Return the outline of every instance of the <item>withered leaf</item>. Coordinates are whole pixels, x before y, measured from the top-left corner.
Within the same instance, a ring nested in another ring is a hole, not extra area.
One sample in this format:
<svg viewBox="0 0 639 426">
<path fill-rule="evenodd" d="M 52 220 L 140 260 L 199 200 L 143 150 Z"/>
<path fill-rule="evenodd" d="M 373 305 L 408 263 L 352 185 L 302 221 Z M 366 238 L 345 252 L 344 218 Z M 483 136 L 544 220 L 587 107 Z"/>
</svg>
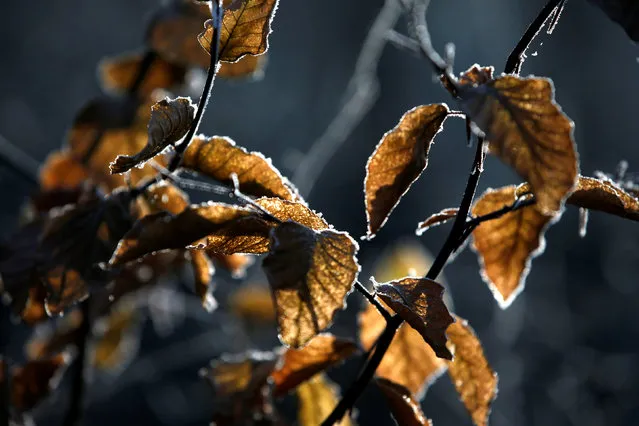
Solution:
<svg viewBox="0 0 639 426">
<path fill-rule="evenodd" d="M 385 223 L 388 217 L 415 180 L 420 176 L 427 166 L 429 149 L 437 133 L 441 131 L 443 123 L 449 112 L 447 105 L 443 104 L 433 104 L 414 108 L 404 114 L 397 126 L 385 134 L 368 160 L 366 168 L 365 187 L 365 196 L 366 212 L 368 225 L 367 238 L 371 239 Z"/>
<path fill-rule="evenodd" d="M 467 71 L 461 72 L 457 82 L 461 85 L 475 85 L 484 84 L 493 79 L 494 68 L 491 66 L 487 67 L 483 67 L 477 64 L 473 64 Z M 448 79 L 444 76 L 440 76 L 440 80 L 446 89 L 452 92 L 455 90 L 450 84 Z"/>
<path fill-rule="evenodd" d="M 160 212 L 164 211 L 176 215 L 182 212 L 188 207 L 190 203 L 188 195 L 178 187 L 166 181 L 161 181 L 161 182 L 154 184 L 145 192 L 143 200 L 147 203 L 148 210 L 147 214 Z"/>
<path fill-rule="evenodd" d="M 195 291 L 207 311 L 211 312 L 216 308 L 217 304 L 212 294 L 211 288 L 214 269 L 213 264 L 205 251 L 199 250 L 189 250 L 194 277 Z"/>
<path fill-rule="evenodd" d="M 234 141 L 229 138 L 216 136 L 209 138 L 198 136 L 193 139 L 184 153 L 182 167 L 205 175 L 228 185 L 232 185 L 231 174 L 236 173 L 240 190 L 247 195 L 277 197 L 290 201 L 294 200 L 294 193 L 290 188 L 290 184 L 271 163 L 271 161 L 258 152 L 249 152 L 245 149 L 236 145 Z"/>
<path fill-rule="evenodd" d="M 496 396 L 498 377 L 489 365 L 484 355 L 481 343 L 465 319 L 456 318 L 456 322 L 450 325 L 447 331 L 450 341 L 449 345 L 454 355 L 453 360 L 449 362 L 449 375 L 459 394 L 462 401 L 473 418 L 475 425 L 480 426 L 487 426 L 490 406 Z"/>
<path fill-rule="evenodd" d="M 332 366 L 341 362 L 353 355 L 357 350 L 357 346 L 351 340 L 338 338 L 330 334 L 320 334 L 314 337 L 303 349 L 295 349 L 289 348 L 284 351 L 281 363 L 271 375 L 274 383 L 273 396 L 282 396 L 310 378 Z"/>
<path fill-rule="evenodd" d="M 100 62 L 98 70 L 99 77 L 103 88 L 118 93 L 125 93 L 131 88 L 143 64 L 143 54 L 139 53 L 131 53 L 104 59 Z M 145 97 L 149 95 L 156 89 L 169 89 L 183 84 L 186 77 L 186 67 L 169 62 L 156 56 L 146 73 L 144 79 L 137 90 L 137 92 L 141 97 Z"/>
<path fill-rule="evenodd" d="M 265 286 L 254 284 L 248 284 L 237 289 L 232 295 L 229 301 L 229 305 L 234 314 L 240 317 L 252 321 L 270 323 L 275 322 L 276 316 L 271 290 Z"/>
<path fill-rule="evenodd" d="M 268 36 L 271 31 L 271 22 L 277 8 L 278 0 L 246 0 L 235 9 L 230 8 L 224 11 L 220 34 L 219 61 L 234 62 L 246 55 L 261 55 L 268 49 Z M 212 19 L 205 23 L 205 31 L 198 36 L 199 42 L 206 52 L 210 52 L 213 35 Z"/>
<path fill-rule="evenodd" d="M 40 187 L 44 190 L 48 190 L 70 188 L 75 188 L 91 177 L 89 169 L 78 160 L 67 150 L 51 152 L 40 169 L 39 176 Z"/>
<path fill-rule="evenodd" d="M 413 328 L 420 333 L 426 343 L 432 347 L 438 357 L 452 359 L 452 355 L 446 347 L 446 336 L 445 332 L 448 326 L 454 321 L 442 299 L 444 288 L 433 280 L 422 278 L 406 278 L 381 284 L 373 281 L 376 295 L 382 300 Z"/>
<path fill-rule="evenodd" d="M 553 215 L 560 211 L 564 200 L 576 184 L 578 170 L 577 155 L 573 138 L 573 123 L 555 102 L 553 85 L 549 79 L 539 78 L 522 78 L 511 75 L 505 75 L 482 85 L 468 85 L 461 88 L 462 105 L 472 120 L 485 135 L 489 143 L 490 152 L 512 167 L 525 179 L 530 183 L 536 198 L 539 211 L 547 215 Z"/>
<path fill-rule="evenodd" d="M 245 278 L 247 269 L 254 263 L 254 256 L 238 253 L 236 254 L 226 255 L 218 253 L 210 249 L 207 253 L 211 258 L 216 266 L 224 269 L 230 272 L 233 278 Z"/>
<path fill-rule="evenodd" d="M 262 77 L 264 73 L 264 68 L 267 61 L 267 54 L 257 56 L 249 55 L 243 57 L 236 62 L 231 63 L 227 62 L 222 62 L 216 75 L 217 77 L 233 79 L 244 78 L 258 79 Z"/>
<path fill-rule="evenodd" d="M 438 226 L 446 222 L 455 218 L 459 209 L 457 208 L 449 208 L 441 210 L 441 211 L 430 216 L 424 221 L 419 223 L 416 231 L 416 235 L 421 236 L 424 232 L 433 227 Z"/>
<path fill-rule="evenodd" d="M 107 317 L 100 319 L 94 327 L 95 340 L 91 346 L 91 359 L 94 367 L 108 371 L 121 371 L 137 353 L 139 345 L 142 322 L 141 312 L 135 302 L 123 299 L 118 304 Z"/>
<path fill-rule="evenodd" d="M 323 374 L 318 374 L 309 380 L 301 384 L 297 389 L 297 393 L 299 401 L 299 405 L 298 420 L 300 425 L 309 426 L 320 426 L 339 402 L 339 388 L 333 383 Z M 352 422 L 347 415 L 342 420 L 334 424 L 338 426 L 351 426 Z"/>
<path fill-rule="evenodd" d="M 545 245 L 543 234 L 553 219 L 541 213 L 536 204 L 507 213 L 496 219 L 483 222 L 473 231 L 473 249 L 478 253 L 480 260 L 482 277 L 489 286 L 495 298 L 502 308 L 509 306 L 518 294 L 522 291 L 532 258 L 543 252 Z M 472 215 L 479 216 L 487 214 L 513 204 L 515 200 L 516 186 L 509 186 L 494 190 L 487 190 L 476 202 L 472 209 Z"/>
<path fill-rule="evenodd" d="M 355 257 L 359 245 L 348 234 L 328 229 L 318 232 L 296 222 L 288 221 L 271 230 L 269 255 L 263 260 L 263 267 L 272 290 L 277 314 L 281 341 L 289 347 L 300 348 L 330 325 L 337 311 L 345 307 L 345 298 L 351 292 L 360 268 Z"/>
<path fill-rule="evenodd" d="M 567 203 L 575 205 L 579 207 L 600 211 L 618 216 L 635 221 L 639 221 L 639 199 L 625 191 L 613 182 L 608 180 L 602 180 L 584 176 L 580 176 L 575 190 L 568 198 Z"/>
<path fill-rule="evenodd" d="M 633 41 L 639 42 L 639 4 L 634 0 L 589 0 L 603 10 L 610 19 L 619 24 Z"/>
<path fill-rule="evenodd" d="M 196 108 L 192 103 L 190 98 L 179 97 L 175 99 L 164 99 L 154 104 L 151 108 L 151 117 L 148 126 L 148 141 L 141 151 L 133 155 L 118 155 L 115 160 L 110 165 L 111 173 L 123 173 L 140 164 L 154 157 L 168 147 L 183 138 L 188 131 L 194 118 Z"/>
<path fill-rule="evenodd" d="M 446 370 L 446 361 L 438 357 L 429 345 L 424 344 L 424 338 L 409 325 L 404 323 L 399 328 L 381 362 L 376 371 L 377 375 L 407 388 L 417 399 L 421 399 L 427 387 L 439 377 Z M 368 304 L 367 308 L 359 315 L 360 333 L 360 339 L 364 349 L 369 350 L 375 343 L 386 326 L 386 321 L 372 304 Z"/>
<path fill-rule="evenodd" d="M 384 378 L 378 378 L 374 380 L 384 395 L 397 425 L 404 426 L 432 426 L 432 422 L 426 418 L 422 410 L 418 401 L 416 401 L 410 391 L 405 387 Z"/>
<path fill-rule="evenodd" d="M 30 361 L 21 366 L 11 368 L 10 375 L 10 388 L 11 404 L 13 408 L 22 413 L 30 410 L 47 397 L 57 386 L 68 362 L 68 357 L 64 355 L 59 355 L 50 359 L 38 361 Z"/>
</svg>

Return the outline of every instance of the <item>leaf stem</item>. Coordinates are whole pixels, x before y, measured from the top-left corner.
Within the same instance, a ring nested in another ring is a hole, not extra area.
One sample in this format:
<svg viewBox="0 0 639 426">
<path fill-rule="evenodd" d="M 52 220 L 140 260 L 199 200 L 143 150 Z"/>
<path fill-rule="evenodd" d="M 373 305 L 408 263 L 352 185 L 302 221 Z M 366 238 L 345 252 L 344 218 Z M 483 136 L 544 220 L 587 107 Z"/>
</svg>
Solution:
<svg viewBox="0 0 639 426">
<path fill-rule="evenodd" d="M 384 318 L 387 322 L 391 320 L 392 315 L 388 311 L 376 298 L 373 293 L 369 292 L 367 288 L 357 280 L 355 283 L 355 287 L 371 304 L 375 306 L 375 307 Z"/>
</svg>

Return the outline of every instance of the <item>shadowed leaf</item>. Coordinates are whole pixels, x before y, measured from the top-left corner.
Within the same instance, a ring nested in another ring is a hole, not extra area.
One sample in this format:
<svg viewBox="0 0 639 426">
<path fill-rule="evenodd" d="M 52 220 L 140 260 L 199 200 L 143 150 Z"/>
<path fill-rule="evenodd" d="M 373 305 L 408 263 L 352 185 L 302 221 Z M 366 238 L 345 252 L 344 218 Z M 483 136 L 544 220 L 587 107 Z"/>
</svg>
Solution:
<svg viewBox="0 0 639 426">
<path fill-rule="evenodd" d="M 274 385 L 273 393 L 275 397 L 284 395 L 310 378 L 332 366 L 342 362 L 358 351 L 355 343 L 350 340 L 338 338 L 330 334 L 320 334 L 314 337 L 303 349 L 286 349 L 283 354 L 281 363 L 272 374 Z"/>
<path fill-rule="evenodd" d="M 332 411 L 339 402 L 339 388 L 323 374 L 318 374 L 311 379 L 301 384 L 297 389 L 297 393 L 299 401 L 299 405 L 298 420 L 300 425 L 309 426 L 320 426 L 325 419 Z M 342 420 L 334 424 L 340 426 L 351 426 L 352 422 L 347 415 Z"/>
<path fill-rule="evenodd" d="M 336 312 L 345 307 L 345 299 L 352 289 L 360 268 L 355 257 L 359 245 L 347 234 L 331 230 L 316 231 L 296 222 L 288 221 L 271 230 L 269 255 L 263 260 L 263 266 L 274 296 L 281 340 L 285 345 L 296 348 L 302 347 L 320 332 L 330 325 Z"/>
<path fill-rule="evenodd" d="M 409 325 L 405 323 L 400 326 L 376 371 L 377 375 L 407 388 L 417 399 L 421 399 L 427 387 L 439 377 L 446 370 L 446 361 L 438 357 L 429 345 L 424 344 L 424 338 Z M 386 321 L 371 303 L 359 316 L 360 337 L 363 348 L 369 350 L 383 331 L 386 325 Z"/>
<path fill-rule="evenodd" d="M 499 218 L 483 222 L 473 231 L 473 249 L 478 253 L 480 260 L 482 277 L 489 286 L 494 296 L 502 308 L 509 306 L 517 295 L 522 291 L 532 258 L 543 252 L 545 245 L 543 234 L 553 218 L 543 215 L 534 204 L 505 214 Z M 476 202 L 472 209 L 472 215 L 479 216 L 487 214 L 513 204 L 515 200 L 516 186 L 509 186 L 494 190 L 488 190 Z"/>
<path fill-rule="evenodd" d="M 10 388 L 10 399 L 12 407 L 19 412 L 23 413 L 30 410 L 47 397 L 57 386 L 68 362 L 68 357 L 64 355 L 60 355 L 50 359 L 38 361 L 31 361 L 21 366 L 11 368 L 9 373 L 10 379 L 9 390 Z"/>
<path fill-rule="evenodd" d="M 639 42 L 639 4 L 634 0 L 589 0 L 603 10 L 610 19 L 619 24 L 633 41 Z"/>
<path fill-rule="evenodd" d="M 249 152 L 243 148 L 238 146 L 231 139 L 224 137 L 215 137 L 208 138 L 200 136 L 193 139 L 184 153 L 182 167 L 203 174 L 227 185 L 232 185 L 231 175 L 235 173 L 238 178 L 240 190 L 247 195 L 277 197 L 290 201 L 294 200 L 294 192 L 290 189 L 291 185 L 271 163 L 271 161 L 258 152 Z"/>
<path fill-rule="evenodd" d="M 555 214 L 561 210 L 563 202 L 576 183 L 578 170 L 577 156 L 573 139 L 573 123 L 561 110 L 554 100 L 553 86 L 551 80 L 540 78 L 521 78 L 507 74 L 480 86 L 463 86 L 460 90 L 463 107 L 473 121 L 485 135 L 489 142 L 490 152 L 512 167 L 531 184 L 540 212 L 547 215 Z"/>
<path fill-rule="evenodd" d="M 141 337 L 142 321 L 141 311 L 136 303 L 124 299 L 116 306 L 108 316 L 100 319 L 94 326 L 94 341 L 91 347 L 91 358 L 93 366 L 98 369 L 113 372 L 121 372 L 137 354 Z"/>
<path fill-rule="evenodd" d="M 366 167 L 365 190 L 365 198 L 368 227 L 367 238 L 372 238 L 383 225 L 402 197 L 427 166 L 429 149 L 436 134 L 441 131 L 443 123 L 449 111 L 445 104 L 433 104 L 414 108 L 406 113 L 401 119 L 397 126 L 384 135 L 369 159 Z"/>
<path fill-rule="evenodd" d="M 196 108 L 191 102 L 190 98 L 179 97 L 175 99 L 164 99 L 154 104 L 151 108 L 151 116 L 148 125 L 148 141 L 141 151 L 133 155 L 118 155 L 110 165 L 110 169 L 111 173 L 123 173 L 151 159 L 168 147 L 178 141 L 185 136 L 189 129 L 193 120 Z"/>
<path fill-rule="evenodd" d="M 449 375 L 459 394 L 460 398 L 466 407 L 477 426 L 487 426 L 490 406 L 497 393 L 497 374 L 491 369 L 484 355 L 481 343 L 465 319 L 457 318 L 455 322 L 448 329 L 449 345 L 454 355 L 453 361 L 449 361 Z"/>
<path fill-rule="evenodd" d="M 411 278 L 402 279 L 381 284 L 373 281 L 376 294 L 383 301 L 403 319 L 422 335 L 424 341 L 432 347 L 438 357 L 451 359 L 452 355 L 446 347 L 446 328 L 454 321 L 443 301 L 444 288 L 436 282 L 429 279 Z"/>
<path fill-rule="evenodd" d="M 422 410 L 418 401 L 416 401 L 410 391 L 405 387 L 384 378 L 378 378 L 374 380 L 384 395 L 388 404 L 396 424 L 402 426 L 432 426 L 432 422 L 426 418 Z"/>
<path fill-rule="evenodd" d="M 457 208 L 448 208 L 434 214 L 429 217 L 424 221 L 419 223 L 416 232 L 417 236 L 421 236 L 424 232 L 433 227 L 438 226 L 446 222 L 455 218 L 459 209 Z"/>
</svg>

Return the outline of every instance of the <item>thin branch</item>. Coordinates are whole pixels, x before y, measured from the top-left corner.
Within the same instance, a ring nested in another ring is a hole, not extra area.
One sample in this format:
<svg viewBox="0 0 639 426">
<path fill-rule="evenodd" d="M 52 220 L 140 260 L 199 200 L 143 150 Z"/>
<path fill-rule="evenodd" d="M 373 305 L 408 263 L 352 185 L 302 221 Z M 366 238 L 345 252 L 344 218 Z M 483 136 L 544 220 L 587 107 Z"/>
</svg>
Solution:
<svg viewBox="0 0 639 426">
<path fill-rule="evenodd" d="M 421 55 L 422 51 L 420 46 L 418 42 L 411 38 L 394 30 L 387 31 L 386 39 L 392 44 L 399 49 L 407 51 L 414 54 Z"/>
<path fill-rule="evenodd" d="M 387 322 L 391 320 L 392 316 L 389 312 L 376 298 L 361 282 L 357 281 L 355 283 L 355 288 L 373 305 L 384 318 Z"/>
<path fill-rule="evenodd" d="M 396 24 L 401 14 L 401 9 L 396 0 L 386 0 L 371 28 L 365 40 L 359 55 L 354 72 L 348 84 L 346 101 L 321 136 L 315 141 L 296 169 L 292 180 L 297 186 L 301 195 L 308 196 L 311 192 L 320 174 L 328 162 L 371 109 L 378 96 L 379 90 L 379 83 L 377 79 L 376 70 L 384 48 L 387 42 L 387 34 Z"/>
<path fill-rule="evenodd" d="M 5 136 L 0 135 L 0 163 L 8 168 L 30 183 L 38 185 L 39 163 L 29 155 L 17 147 L 4 137 Z"/>
</svg>

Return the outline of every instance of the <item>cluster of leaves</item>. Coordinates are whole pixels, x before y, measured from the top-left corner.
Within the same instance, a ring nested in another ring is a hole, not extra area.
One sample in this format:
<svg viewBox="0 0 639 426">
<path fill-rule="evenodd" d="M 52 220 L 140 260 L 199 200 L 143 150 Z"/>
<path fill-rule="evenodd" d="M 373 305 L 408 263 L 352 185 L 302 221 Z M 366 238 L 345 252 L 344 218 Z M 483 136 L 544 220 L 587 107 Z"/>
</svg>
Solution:
<svg viewBox="0 0 639 426">
<path fill-rule="evenodd" d="M 369 240 L 379 232 L 404 194 L 427 167 L 430 147 L 448 117 L 463 117 L 478 150 L 460 208 L 447 208 L 418 224 L 417 234 L 448 221 L 454 221 L 448 241 L 423 278 L 403 271 L 379 283 L 372 279 L 373 294 L 359 282 L 358 244 L 348 233 L 336 230 L 309 207 L 292 183 L 260 153 L 246 150 L 227 137 L 196 135 L 214 77 L 254 77 L 262 71 L 277 0 L 242 0 L 210 1 L 172 0 L 158 9 L 146 30 L 145 51 L 105 60 L 99 68 L 104 94 L 88 103 L 76 116 L 62 148 L 49 156 L 40 173 L 40 192 L 32 199 L 23 225 L 0 248 L 1 290 L 17 318 L 32 326 L 64 313 L 68 313 L 51 333 L 34 338 L 27 347 L 29 361 L 20 367 L 1 360 L 0 381 L 10 389 L 11 416 L 16 422 L 48 395 L 71 360 L 108 370 L 124 365 L 123 353 L 139 320 L 136 308 L 125 296 L 148 287 L 180 266 L 193 269 L 194 289 L 205 309 L 214 310 L 213 261 L 238 275 L 247 264 L 247 256 L 265 255 L 262 262 L 282 346 L 270 351 L 222 356 L 201 372 L 216 392 L 215 424 L 284 424 L 272 400 L 295 392 L 299 400 L 300 424 L 351 424 L 346 413 L 373 376 L 398 424 L 428 424 L 419 404 L 426 387 L 446 370 L 476 425 L 485 425 L 497 390 L 497 376 L 487 362 L 481 344 L 468 322 L 450 312 L 443 298 L 443 287 L 435 280 L 453 252 L 459 250 L 470 236 L 481 263 L 481 274 L 502 307 L 507 307 L 521 290 L 532 258 L 543 250 L 545 229 L 560 219 L 566 203 L 586 210 L 596 210 L 639 221 L 638 194 L 608 178 L 580 176 L 572 122 L 555 102 L 553 83 L 547 78 L 518 76 L 520 64 L 495 77 L 493 67 L 474 66 L 458 76 L 431 50 L 419 1 L 408 7 L 416 18 L 412 43 L 433 64 L 460 111 L 453 111 L 445 104 L 422 105 L 409 110 L 381 140 L 368 160 L 364 188 Z M 370 302 L 359 316 L 360 345 L 325 332 L 355 288 Z M 472 202 L 486 153 L 494 155 L 517 172 L 525 182 L 488 191 Z M 218 182 L 208 187 L 237 201 L 192 204 L 180 187 L 184 171 Z M 343 398 L 325 374 L 326 369 L 360 354 L 365 368 Z M 186 85 L 189 68 L 208 68 L 208 78 L 198 105 L 168 92 Z M 545 19 L 554 11 L 556 21 L 564 1 L 550 1 Z M 613 2 L 599 2 L 614 19 L 620 20 Z M 622 21 L 630 36 L 636 35 L 637 25 Z M 71 412 L 69 424 L 77 422 L 81 412 Z M 83 391 L 81 369 L 75 393 Z"/>
</svg>

